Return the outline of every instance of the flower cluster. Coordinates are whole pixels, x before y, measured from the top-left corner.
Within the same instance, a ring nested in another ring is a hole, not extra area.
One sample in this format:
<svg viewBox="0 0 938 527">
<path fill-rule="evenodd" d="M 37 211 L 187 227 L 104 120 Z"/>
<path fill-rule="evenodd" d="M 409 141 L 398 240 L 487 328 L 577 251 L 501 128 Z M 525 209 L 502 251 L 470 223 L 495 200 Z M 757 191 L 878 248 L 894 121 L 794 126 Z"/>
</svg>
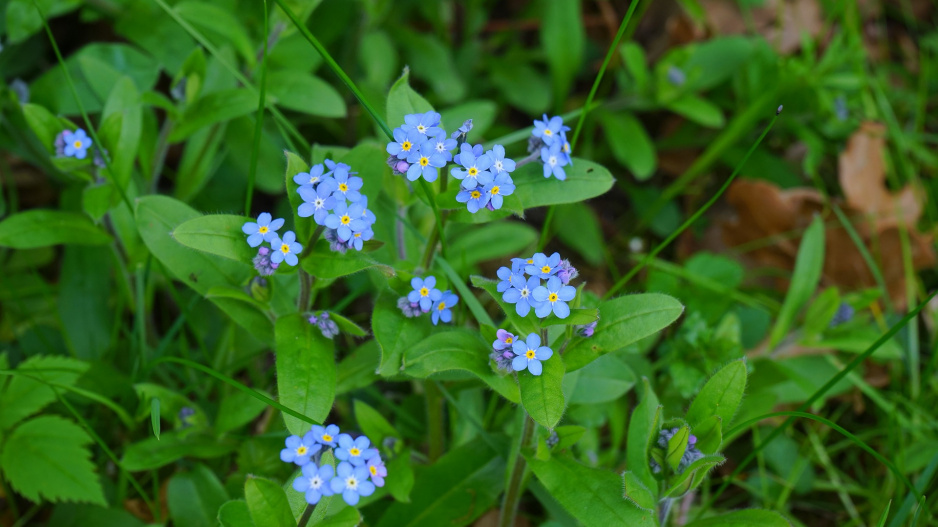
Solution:
<svg viewBox="0 0 938 527">
<path fill-rule="evenodd" d="M 511 268 L 502 267 L 496 272 L 500 280 L 496 289 L 503 294 L 502 299 L 506 302 L 515 305 L 516 314 L 526 317 L 533 308 L 538 318 L 545 318 L 553 312 L 558 318 L 564 319 L 571 313 L 567 303 L 575 298 L 576 288 L 567 284 L 579 274 L 568 260 L 562 260 L 558 252 L 548 257 L 543 253 L 538 253 L 529 258 L 513 258 Z M 541 280 L 546 280 L 543 285 Z"/>
<path fill-rule="evenodd" d="M 296 241 L 296 237 L 293 231 L 287 231 L 281 239 L 277 232 L 284 224 L 283 218 L 273 219 L 270 213 L 265 212 L 260 214 L 255 222 L 246 222 L 242 227 L 242 232 L 248 235 L 247 242 L 252 247 L 257 247 L 266 242 L 270 243 L 270 248 L 260 247 L 253 261 L 255 268 L 261 276 L 271 275 L 283 261 L 291 266 L 298 264 L 298 255 L 304 247 Z"/>
<path fill-rule="evenodd" d="M 70 130 L 64 130 L 57 135 L 55 139 L 55 147 L 57 155 L 67 157 L 73 157 L 77 159 L 86 159 L 88 150 L 93 144 L 92 140 L 83 129 L 79 128 L 73 132 Z"/>
<path fill-rule="evenodd" d="M 405 297 L 401 297 L 396 304 L 406 317 L 411 318 L 430 312 L 432 323 L 436 326 L 441 319 L 445 323 L 452 322 L 452 307 L 458 303 L 459 298 L 449 290 L 441 291 L 436 288 L 436 279 L 433 275 L 425 278 L 415 277 L 411 280 L 412 291 Z"/>
<path fill-rule="evenodd" d="M 705 455 L 696 448 L 697 437 L 691 434 L 688 439 L 687 446 L 678 466 L 677 473 L 681 473 L 691 464 Z M 660 429 L 657 445 L 667 453 L 669 440 L 678 432 L 679 428 L 672 428 L 670 429 Z M 660 463 L 653 457 L 649 460 L 652 471 L 656 474 L 660 473 L 662 468 Z"/>
<path fill-rule="evenodd" d="M 486 152 L 482 145 L 472 145 L 465 141 L 473 123 L 469 119 L 450 136 L 440 126 L 440 114 L 430 111 L 423 114 L 410 114 L 405 116 L 405 123 L 393 131 L 393 141 L 387 143 L 388 163 L 396 173 L 405 174 L 410 182 L 422 177 L 428 182 L 436 181 L 440 170 L 450 162 L 456 163 L 449 173 L 461 183 L 456 199 L 459 203 L 466 203 L 469 212 L 474 213 L 484 208 L 495 210 L 502 207 L 505 196 L 514 193 L 515 186 L 509 174 L 517 168 L 515 161 L 506 157 L 503 145 L 496 145 Z M 458 145 L 460 150 L 454 155 L 453 151 Z"/>
<path fill-rule="evenodd" d="M 387 470 L 376 448 L 372 448 L 370 440 L 364 435 L 354 439 L 348 434 L 340 433 L 337 425 L 331 424 L 326 426 L 313 425 L 310 431 L 302 436 L 292 435 L 286 439 L 286 447 L 280 453 L 281 460 L 302 467 L 301 474 L 293 483 L 293 487 L 296 491 L 304 493 L 307 503 L 315 505 L 325 496 L 341 494 L 345 502 L 354 507 L 362 496 L 370 496 L 376 488 L 384 486 Z M 330 464 L 318 464 L 323 448 L 332 448 L 339 465 L 335 468 Z"/>
<path fill-rule="evenodd" d="M 493 343 L 494 350 L 490 356 L 496 363 L 499 368 L 509 372 L 527 370 L 533 375 L 538 376 L 542 373 L 542 362 L 547 360 L 554 354 L 550 347 L 542 346 L 541 337 L 535 333 L 530 333 L 526 340 L 520 340 L 518 336 L 514 335 L 503 329 L 498 329 L 497 338 Z"/>
<path fill-rule="evenodd" d="M 566 174 L 563 167 L 572 165 L 571 148 L 565 133 L 571 129 L 564 125 L 562 117 L 556 116 L 549 118 L 544 113 L 543 120 L 535 120 L 532 135 L 529 141 L 528 149 L 529 153 L 540 153 L 540 159 L 543 164 L 543 177 L 548 178 L 552 175 L 559 180 L 566 180 Z"/>
<path fill-rule="evenodd" d="M 314 313 L 308 317 L 308 322 L 313 325 L 318 327 L 324 337 L 331 339 L 339 333 L 339 328 L 335 321 L 331 319 L 330 314 L 326 311 L 321 311 L 318 315 Z"/>
<path fill-rule="evenodd" d="M 373 238 L 374 234 L 372 227 L 376 220 L 375 214 L 367 208 L 367 197 L 360 192 L 363 182 L 362 178 L 355 176 L 349 165 L 326 159 L 323 163 L 313 166 L 309 171 L 296 174 L 293 179 L 300 187 L 296 190 L 304 202 L 298 207 L 297 214 L 301 217 L 312 217 L 317 225 L 325 227 L 325 235 L 333 251 L 344 252 L 349 249 L 362 250 L 364 242 Z"/>
</svg>

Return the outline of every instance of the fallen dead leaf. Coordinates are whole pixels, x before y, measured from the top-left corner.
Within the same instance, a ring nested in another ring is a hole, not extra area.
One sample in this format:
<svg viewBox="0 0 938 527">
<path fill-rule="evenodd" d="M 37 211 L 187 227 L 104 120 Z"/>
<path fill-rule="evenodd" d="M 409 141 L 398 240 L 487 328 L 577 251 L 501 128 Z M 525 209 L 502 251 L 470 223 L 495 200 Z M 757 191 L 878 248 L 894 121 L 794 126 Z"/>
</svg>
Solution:
<svg viewBox="0 0 938 527">
<path fill-rule="evenodd" d="M 816 0 L 767 0 L 759 5 L 748 10 L 755 31 L 760 34 L 780 53 L 790 53 L 800 48 L 802 33 L 806 33 L 814 39 L 819 36 L 824 26 L 823 14 Z M 749 34 L 750 30 L 737 2 L 728 0 L 701 0 L 700 3 L 707 15 L 707 23 L 714 33 L 720 35 Z"/>
</svg>

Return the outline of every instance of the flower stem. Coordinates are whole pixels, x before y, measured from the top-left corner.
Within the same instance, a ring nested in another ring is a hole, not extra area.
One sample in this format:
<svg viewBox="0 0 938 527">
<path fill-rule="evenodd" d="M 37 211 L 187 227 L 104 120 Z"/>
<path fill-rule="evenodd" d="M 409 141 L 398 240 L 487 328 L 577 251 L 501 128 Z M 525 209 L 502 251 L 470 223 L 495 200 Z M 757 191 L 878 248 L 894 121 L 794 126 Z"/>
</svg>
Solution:
<svg viewBox="0 0 938 527">
<path fill-rule="evenodd" d="M 525 411 L 522 432 L 519 441 L 519 447 L 516 459 L 511 473 L 509 485 L 506 491 L 500 514 L 499 523 L 499 527 L 510 527 L 514 525 L 517 509 L 521 494 L 523 477 L 525 470 L 525 459 L 521 451 L 533 436 L 535 423 Z"/>
<path fill-rule="evenodd" d="M 297 527 L 306 527 L 313 513 L 315 506 L 308 504 L 298 522 Z"/>
<path fill-rule="evenodd" d="M 540 149 L 539 149 L 532 153 L 528 156 L 516 162 L 516 170 L 522 166 L 529 163 L 536 161 L 540 156 Z"/>
<path fill-rule="evenodd" d="M 427 410 L 427 419 L 429 435 L 429 444 L 428 457 L 431 462 L 435 461 L 442 455 L 444 447 L 444 426 L 443 417 L 442 394 L 435 382 L 429 381 L 424 381 L 424 387 L 426 396 Z"/>
<path fill-rule="evenodd" d="M 673 504 L 676 498 L 666 498 L 659 503 L 659 507 L 658 511 L 659 517 L 659 525 L 664 526 L 666 525 L 669 514 Z"/>
<path fill-rule="evenodd" d="M 300 293 L 297 302 L 297 308 L 300 313 L 304 312 L 308 309 L 312 284 L 312 277 L 301 268 L 299 271 Z"/>
</svg>

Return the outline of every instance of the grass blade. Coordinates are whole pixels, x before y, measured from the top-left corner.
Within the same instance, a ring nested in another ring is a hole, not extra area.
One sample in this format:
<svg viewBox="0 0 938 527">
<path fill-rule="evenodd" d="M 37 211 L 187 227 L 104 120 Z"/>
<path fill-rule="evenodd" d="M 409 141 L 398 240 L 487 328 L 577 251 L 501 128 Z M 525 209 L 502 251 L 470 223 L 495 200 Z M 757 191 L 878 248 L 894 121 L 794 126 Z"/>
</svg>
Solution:
<svg viewBox="0 0 938 527">
<path fill-rule="evenodd" d="M 268 10 L 267 0 L 263 0 L 263 17 L 264 21 L 263 25 L 264 31 L 263 48 L 260 69 L 260 81 L 258 107 L 256 115 L 252 150 L 250 160 L 248 182 L 245 200 L 245 215 L 252 218 L 251 207 L 254 187 L 256 177 L 259 152 L 263 130 L 264 111 L 266 96 L 266 82 L 267 60 L 269 33 Z"/>
</svg>

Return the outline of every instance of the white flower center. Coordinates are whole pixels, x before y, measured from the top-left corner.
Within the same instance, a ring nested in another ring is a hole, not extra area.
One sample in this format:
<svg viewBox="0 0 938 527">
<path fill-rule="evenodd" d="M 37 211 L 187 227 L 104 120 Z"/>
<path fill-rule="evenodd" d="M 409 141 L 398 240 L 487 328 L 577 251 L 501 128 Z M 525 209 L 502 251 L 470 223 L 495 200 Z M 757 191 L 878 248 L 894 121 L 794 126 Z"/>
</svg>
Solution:
<svg viewBox="0 0 938 527">
<path fill-rule="evenodd" d="M 310 180 L 310 184 L 315 184 L 317 181 L 318 183 L 319 177 L 317 176 L 311 176 Z"/>
<path fill-rule="evenodd" d="M 503 170 L 503 164 L 501 160 L 499 160 L 495 162 L 494 165 L 497 171 L 499 171 L 499 172 Z"/>
<path fill-rule="evenodd" d="M 309 483 L 311 488 L 316 489 L 318 490 L 322 485 L 322 480 L 318 475 L 311 478 L 309 479 Z"/>
<path fill-rule="evenodd" d="M 318 208 L 322 208 L 324 205 L 324 199 L 321 198 L 317 198 L 315 201 L 315 207 Z"/>
<path fill-rule="evenodd" d="M 442 153 L 443 152 L 445 151 L 445 147 L 444 143 L 440 142 L 437 145 L 437 150 Z"/>
<path fill-rule="evenodd" d="M 417 126 L 417 128 L 418 132 L 423 133 L 425 133 L 426 129 L 426 128 L 423 124 Z"/>
<path fill-rule="evenodd" d="M 557 163 L 557 157 L 555 156 L 550 156 L 549 161 L 548 161 L 551 166 L 555 166 Z"/>
<path fill-rule="evenodd" d="M 521 297 L 523 298 L 527 298 L 529 294 L 529 290 L 528 287 L 524 287 L 520 292 Z"/>
<path fill-rule="evenodd" d="M 353 490 L 357 490 L 358 483 L 357 479 L 353 476 L 349 476 L 346 480 L 346 487 L 349 489 Z"/>
</svg>

